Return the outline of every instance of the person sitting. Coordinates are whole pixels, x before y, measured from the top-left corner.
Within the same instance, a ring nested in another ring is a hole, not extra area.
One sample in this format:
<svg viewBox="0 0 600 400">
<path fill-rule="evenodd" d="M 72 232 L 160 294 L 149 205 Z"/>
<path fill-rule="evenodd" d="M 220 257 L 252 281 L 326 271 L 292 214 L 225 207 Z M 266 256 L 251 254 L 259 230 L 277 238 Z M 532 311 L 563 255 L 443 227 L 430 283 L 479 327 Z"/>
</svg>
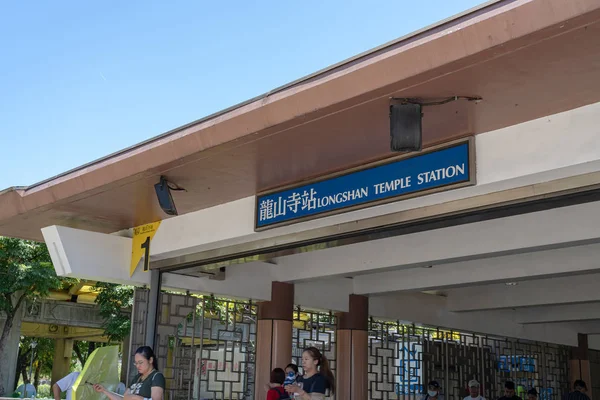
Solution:
<svg viewBox="0 0 600 400">
<path fill-rule="evenodd" d="M 271 386 L 267 393 L 267 400 L 281 400 L 290 398 L 288 394 L 285 390 L 283 386 L 285 379 L 285 373 L 283 369 L 279 368 L 274 368 L 270 375 L 270 384 Z"/>
</svg>

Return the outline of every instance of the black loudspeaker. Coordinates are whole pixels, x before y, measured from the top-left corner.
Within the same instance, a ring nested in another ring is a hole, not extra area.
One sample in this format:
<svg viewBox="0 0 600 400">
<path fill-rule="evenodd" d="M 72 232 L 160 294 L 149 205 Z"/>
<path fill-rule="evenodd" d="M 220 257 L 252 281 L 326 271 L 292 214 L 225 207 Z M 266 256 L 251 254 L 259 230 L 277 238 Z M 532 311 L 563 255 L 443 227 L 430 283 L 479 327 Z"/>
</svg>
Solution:
<svg viewBox="0 0 600 400">
<path fill-rule="evenodd" d="M 394 104 L 390 105 L 390 124 L 391 150 L 395 152 L 405 152 L 420 151 L 422 148 L 422 106 L 419 104 L 408 103 L 406 104 Z"/>
<path fill-rule="evenodd" d="M 171 215 L 178 215 L 176 207 L 171 194 L 171 190 L 169 186 L 166 178 L 161 176 L 160 182 L 154 185 L 160 207 L 166 214 Z"/>
</svg>

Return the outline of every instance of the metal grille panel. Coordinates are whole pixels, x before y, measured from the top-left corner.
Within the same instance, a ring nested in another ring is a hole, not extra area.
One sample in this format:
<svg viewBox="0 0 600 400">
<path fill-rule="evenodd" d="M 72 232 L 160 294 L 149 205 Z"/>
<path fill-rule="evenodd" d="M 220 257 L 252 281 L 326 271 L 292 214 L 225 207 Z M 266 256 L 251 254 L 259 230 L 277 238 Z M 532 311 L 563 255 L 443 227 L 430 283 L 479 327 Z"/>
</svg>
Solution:
<svg viewBox="0 0 600 400">
<path fill-rule="evenodd" d="M 459 400 L 468 395 L 467 382 L 476 378 L 482 385 L 482 394 L 489 399 L 501 397 L 505 380 L 512 380 L 518 385 L 517 394 L 525 399 L 528 388 L 535 387 L 540 393 L 540 400 L 559 400 L 568 389 L 568 347 L 562 346 L 481 335 L 403 324 L 399 322 L 379 321 L 371 319 L 370 323 L 369 344 L 369 399 L 378 399 L 419 398 L 430 380 L 438 380 L 446 399 Z"/>
<path fill-rule="evenodd" d="M 166 399 L 174 400 L 193 399 L 238 399 L 253 400 L 254 386 L 257 306 L 249 302 L 167 293 L 160 293 L 155 350 L 160 368 L 164 373 L 167 382 Z M 145 323 L 149 291 L 140 289 L 135 291 L 131 347 L 134 349 L 145 344 Z M 130 367 L 131 374 L 135 374 L 135 368 Z"/>
<path fill-rule="evenodd" d="M 212 399 L 253 399 L 254 390 L 257 306 L 249 302 L 220 299 L 205 296 L 200 300 L 196 311 L 179 325 L 174 345 L 178 360 L 189 360 L 191 379 L 182 376 L 182 382 L 186 380 L 191 383 L 188 393 L 181 393 L 175 398 Z"/>
<path fill-rule="evenodd" d="M 336 367 L 337 317 L 333 312 L 328 312 L 308 309 L 296 306 L 293 316 L 292 351 L 292 362 L 298 365 L 301 372 L 302 370 L 302 353 L 305 348 L 310 347 L 317 347 L 325 356 L 329 361 L 331 369 L 335 376 Z"/>
<path fill-rule="evenodd" d="M 539 400 L 559 400 L 568 390 L 568 371 L 569 349 L 564 346 L 417 326 L 404 323 L 371 319 L 369 325 L 369 399 L 420 399 L 427 381 L 435 379 L 441 384 L 446 400 L 461 400 L 468 394 L 466 387 L 469 380 L 474 378 L 481 382 L 483 395 L 489 400 L 501 397 L 505 380 L 513 380 L 518 386 L 518 395 L 525 399 L 528 388 L 535 387 L 540 393 Z M 159 302 L 156 354 L 167 379 L 167 399 L 253 399 L 254 389 L 257 306 L 249 302 L 162 293 Z M 292 361 L 301 367 L 302 349 L 312 346 L 319 348 L 329 358 L 334 374 L 336 369 L 336 342 L 337 318 L 334 313 L 307 309 L 297 306 L 294 311 L 292 346 Z M 136 290 L 134 306 L 131 343 L 133 349 L 144 343 L 148 290 Z"/>
</svg>

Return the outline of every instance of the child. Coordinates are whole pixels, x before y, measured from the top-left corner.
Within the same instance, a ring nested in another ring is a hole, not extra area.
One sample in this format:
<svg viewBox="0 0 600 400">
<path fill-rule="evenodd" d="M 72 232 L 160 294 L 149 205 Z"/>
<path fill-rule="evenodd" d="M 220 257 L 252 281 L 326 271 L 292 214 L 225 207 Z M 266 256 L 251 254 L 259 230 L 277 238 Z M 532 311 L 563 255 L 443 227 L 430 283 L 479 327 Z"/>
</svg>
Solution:
<svg viewBox="0 0 600 400">
<path fill-rule="evenodd" d="M 283 369 L 279 368 L 275 368 L 271 373 L 270 380 L 270 388 L 267 394 L 267 400 L 280 400 L 289 399 L 289 396 L 285 390 L 283 386 L 285 379 L 285 373 Z"/>
</svg>

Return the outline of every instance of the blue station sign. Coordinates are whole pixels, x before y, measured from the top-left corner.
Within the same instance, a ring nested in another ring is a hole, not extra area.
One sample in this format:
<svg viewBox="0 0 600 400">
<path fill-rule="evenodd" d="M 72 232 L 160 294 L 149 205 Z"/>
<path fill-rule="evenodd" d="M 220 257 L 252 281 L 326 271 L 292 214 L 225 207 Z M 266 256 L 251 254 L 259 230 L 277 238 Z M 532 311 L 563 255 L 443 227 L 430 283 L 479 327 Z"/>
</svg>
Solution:
<svg viewBox="0 0 600 400">
<path fill-rule="evenodd" d="M 433 191 L 445 190 L 475 184 L 473 141 L 469 139 L 448 146 L 372 164 L 361 169 L 321 179 L 315 182 L 260 194 L 256 197 L 256 207 L 255 228 L 258 230 L 299 221 L 397 200 L 401 198 L 427 194 Z"/>
</svg>

